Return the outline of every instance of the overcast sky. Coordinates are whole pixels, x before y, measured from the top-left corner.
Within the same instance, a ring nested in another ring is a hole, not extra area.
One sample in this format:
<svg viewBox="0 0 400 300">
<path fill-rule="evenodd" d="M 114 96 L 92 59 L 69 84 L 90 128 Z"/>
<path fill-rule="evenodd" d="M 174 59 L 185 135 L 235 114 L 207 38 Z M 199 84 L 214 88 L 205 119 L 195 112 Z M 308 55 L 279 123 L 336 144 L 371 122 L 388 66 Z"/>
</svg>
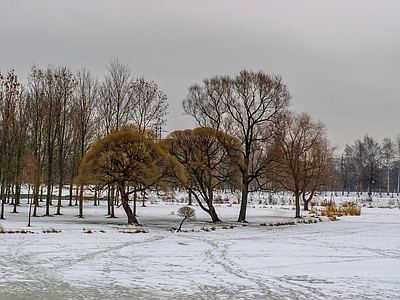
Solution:
<svg viewBox="0 0 400 300">
<path fill-rule="evenodd" d="M 41 67 L 66 65 L 75 70 L 86 67 L 102 80 L 110 60 L 116 58 L 129 64 L 135 76 L 143 76 L 149 80 L 154 80 L 162 91 L 167 94 L 170 106 L 166 131 L 194 127 L 193 119 L 184 115 L 180 104 L 190 85 L 216 75 L 234 75 L 244 68 L 251 70 L 281 75 L 292 94 L 292 110 L 309 112 L 315 119 L 323 120 L 328 128 L 328 136 L 332 144 L 343 148 L 346 143 L 350 144 L 368 134 L 380 142 L 386 135 L 394 139 L 400 130 L 400 0 L 367 1 L 363 0 L 267 1 L 206 0 L 192 1 L 149 1 L 110 1 L 0 0 L 0 72 L 5 73 L 13 67 L 23 83 L 33 63 Z"/>
</svg>

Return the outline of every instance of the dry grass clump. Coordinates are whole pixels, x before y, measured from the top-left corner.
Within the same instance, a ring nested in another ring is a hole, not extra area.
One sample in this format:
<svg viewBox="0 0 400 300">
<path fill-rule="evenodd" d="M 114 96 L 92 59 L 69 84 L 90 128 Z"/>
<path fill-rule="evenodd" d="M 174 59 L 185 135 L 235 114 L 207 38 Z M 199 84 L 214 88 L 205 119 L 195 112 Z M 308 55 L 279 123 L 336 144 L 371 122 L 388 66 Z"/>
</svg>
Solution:
<svg viewBox="0 0 400 300">
<path fill-rule="evenodd" d="M 209 228 L 207 227 L 203 227 L 200 229 L 207 232 L 211 231 L 215 231 L 216 229 L 216 228 L 214 225 Z"/>
<path fill-rule="evenodd" d="M 235 225 L 231 224 L 229 225 L 225 225 L 220 228 L 224 229 L 232 229 L 236 227 Z"/>
<path fill-rule="evenodd" d="M 334 221 L 337 220 L 337 217 L 346 216 L 344 215 L 359 216 L 361 213 L 361 207 L 354 203 L 350 202 L 346 202 L 340 207 L 334 205 L 328 206 L 326 206 L 324 210 L 321 213 L 322 216 L 327 216 L 330 220 Z"/>
<path fill-rule="evenodd" d="M 60 233 L 61 231 L 62 230 L 58 230 L 56 229 L 51 227 L 50 229 L 45 229 L 44 228 L 43 233 Z"/>
<path fill-rule="evenodd" d="M 6 230 L 6 229 L 1 223 L 0 226 L 0 234 L 13 234 L 17 233 L 22 234 L 32 233 L 33 234 L 34 232 L 23 229 L 19 230 Z"/>
<path fill-rule="evenodd" d="M 298 219 L 297 222 L 299 224 L 312 224 L 317 223 L 317 220 L 315 219 Z"/>
<path fill-rule="evenodd" d="M 321 202 L 320 206 L 326 207 L 331 206 L 335 206 L 335 203 L 333 201 L 329 200 L 329 201 L 325 199 Z"/>
<path fill-rule="evenodd" d="M 296 222 L 294 221 L 288 221 L 286 222 L 282 222 L 270 223 L 269 226 L 277 226 L 292 225 L 296 225 Z"/>
<path fill-rule="evenodd" d="M 119 233 L 126 233 L 130 234 L 143 233 L 148 233 L 148 232 L 145 228 L 139 227 L 134 230 L 118 230 Z"/>
<path fill-rule="evenodd" d="M 289 225 L 306 224 L 313 224 L 318 222 L 317 220 L 313 219 L 297 219 L 296 221 L 292 220 L 290 221 L 282 222 L 270 223 L 269 226 L 280 226 Z M 259 226 L 263 226 L 265 225 L 261 225 Z"/>
</svg>

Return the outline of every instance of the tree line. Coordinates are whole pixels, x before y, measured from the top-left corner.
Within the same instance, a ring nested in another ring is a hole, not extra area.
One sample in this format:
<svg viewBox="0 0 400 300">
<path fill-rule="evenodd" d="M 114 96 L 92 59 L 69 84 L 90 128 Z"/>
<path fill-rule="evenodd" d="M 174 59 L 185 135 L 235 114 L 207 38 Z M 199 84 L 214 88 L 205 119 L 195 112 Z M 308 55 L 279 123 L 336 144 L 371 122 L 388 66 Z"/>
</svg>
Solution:
<svg viewBox="0 0 400 300">
<path fill-rule="evenodd" d="M 339 175 L 337 186 L 336 188 L 344 195 L 354 191 L 359 195 L 366 192 L 369 197 L 374 193 L 392 195 L 395 193 L 398 195 L 400 188 L 400 174 L 399 170 L 400 144 L 400 135 L 398 135 L 395 141 L 388 137 L 384 138 L 380 144 L 377 140 L 366 134 L 362 139 L 358 139 L 352 144 L 347 144 L 340 158 L 337 158 L 337 163 Z"/>
<path fill-rule="evenodd" d="M 246 211 L 249 193 L 256 191 L 288 191 L 293 193 L 296 206 L 295 217 L 300 217 L 300 204 L 306 208 L 322 187 L 341 180 L 346 183 L 345 191 L 358 187 L 362 190 L 366 186 L 354 179 L 361 165 L 355 164 L 353 147 L 346 148 L 340 164 L 326 136 L 326 125 L 305 113 L 297 113 L 290 110 L 291 94 L 280 76 L 245 70 L 234 76 L 216 76 L 189 87 L 187 96 L 181 103 L 185 114 L 192 116 L 198 127 L 194 129 L 178 130 L 161 139 L 161 127 L 165 124 L 168 106 L 167 96 L 160 90 L 155 82 L 133 77 L 129 65 L 113 59 L 108 66 L 108 72 L 101 81 L 85 68 L 74 72 L 66 67 L 31 68 L 26 86 L 22 86 L 13 70 L 0 77 L 0 133 L 1 143 L 0 166 L 2 207 L 0 216 L 4 219 L 4 204 L 10 200 L 17 212 L 23 184 L 32 192 L 33 217 L 37 215 L 39 203 L 45 194 L 46 215 L 50 215 L 50 208 L 53 203 L 53 188 L 59 188 L 56 200 L 57 214 L 61 214 L 62 187 L 69 187 L 69 205 L 73 205 L 73 194 L 79 201 L 79 216 L 83 217 L 83 197 L 85 188 L 92 188 L 96 192 L 107 189 L 108 213 L 113 217 L 115 200 L 119 198 L 128 218 L 128 223 L 136 223 L 136 203 L 138 195 L 150 189 L 184 189 L 199 205 L 215 221 L 221 221 L 214 206 L 214 193 L 220 189 L 241 190 L 239 222 L 246 222 Z M 362 169 L 366 173 L 368 168 L 365 162 Z M 375 172 L 372 181 L 379 182 Z M 133 200 L 133 210 L 128 203 Z"/>
</svg>

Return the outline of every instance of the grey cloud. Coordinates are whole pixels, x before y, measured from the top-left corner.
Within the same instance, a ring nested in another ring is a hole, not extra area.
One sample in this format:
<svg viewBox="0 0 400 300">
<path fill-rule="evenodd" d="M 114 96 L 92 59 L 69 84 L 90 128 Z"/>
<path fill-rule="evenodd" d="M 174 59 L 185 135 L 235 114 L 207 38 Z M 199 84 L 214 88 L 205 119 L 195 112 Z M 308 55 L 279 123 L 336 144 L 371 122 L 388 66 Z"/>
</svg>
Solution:
<svg viewBox="0 0 400 300">
<path fill-rule="evenodd" d="M 186 95 L 187 89 L 191 84 L 218 74 L 235 74 L 243 68 L 258 70 L 282 75 L 293 96 L 293 109 L 310 112 L 313 117 L 323 120 L 328 125 L 328 134 L 332 142 L 342 147 L 367 133 L 380 140 L 385 136 L 395 137 L 400 131 L 396 124 L 400 107 L 399 71 L 400 67 L 400 1 L 216 1 L 24 1 L 1 1 L 0 18 L 0 69 L 3 73 L 13 67 L 24 81 L 32 63 L 41 65 L 67 65 L 74 69 L 86 66 L 101 78 L 105 74 L 108 61 L 115 57 L 130 64 L 135 75 L 153 79 L 168 96 L 170 104 L 170 110 L 167 131 L 192 127 L 194 122 L 188 117 L 183 117 L 180 102 Z"/>
</svg>

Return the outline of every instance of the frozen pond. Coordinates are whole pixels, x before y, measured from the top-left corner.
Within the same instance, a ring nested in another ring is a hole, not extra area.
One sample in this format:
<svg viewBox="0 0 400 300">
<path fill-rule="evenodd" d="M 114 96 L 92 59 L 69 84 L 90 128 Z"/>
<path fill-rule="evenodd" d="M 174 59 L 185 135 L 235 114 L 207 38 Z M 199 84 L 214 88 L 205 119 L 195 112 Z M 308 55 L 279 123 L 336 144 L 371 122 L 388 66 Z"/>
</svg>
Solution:
<svg viewBox="0 0 400 300">
<path fill-rule="evenodd" d="M 400 299 L 400 209 L 364 208 L 360 217 L 343 217 L 335 222 L 325 220 L 314 224 L 299 224 L 291 226 L 260 226 L 260 223 L 272 223 L 293 219 L 294 211 L 274 206 L 249 206 L 247 227 L 235 222 L 238 210 L 237 206 L 217 208 L 223 223 L 215 225 L 215 231 L 206 215 L 196 206 L 197 220 L 185 222 L 183 227 L 187 232 L 171 232 L 169 228 L 178 226 L 181 219 L 176 213 L 179 205 L 168 205 L 161 203 L 138 208 L 139 219 L 148 233 L 128 233 L 135 231 L 135 227 L 125 225 L 126 219 L 121 208 L 117 210 L 119 219 L 105 218 L 106 207 L 87 204 L 85 208 L 85 219 L 76 219 L 77 207 L 63 207 L 63 216 L 32 218 L 33 227 L 27 228 L 27 204 L 19 208 L 20 214 L 11 214 L 8 205 L 6 219 L 0 222 L 8 230 L 28 229 L 34 233 L 25 234 L 17 233 L 0 234 L 0 299 L 228 299 Z M 62 231 L 58 233 L 42 233 L 52 228 Z"/>
</svg>

